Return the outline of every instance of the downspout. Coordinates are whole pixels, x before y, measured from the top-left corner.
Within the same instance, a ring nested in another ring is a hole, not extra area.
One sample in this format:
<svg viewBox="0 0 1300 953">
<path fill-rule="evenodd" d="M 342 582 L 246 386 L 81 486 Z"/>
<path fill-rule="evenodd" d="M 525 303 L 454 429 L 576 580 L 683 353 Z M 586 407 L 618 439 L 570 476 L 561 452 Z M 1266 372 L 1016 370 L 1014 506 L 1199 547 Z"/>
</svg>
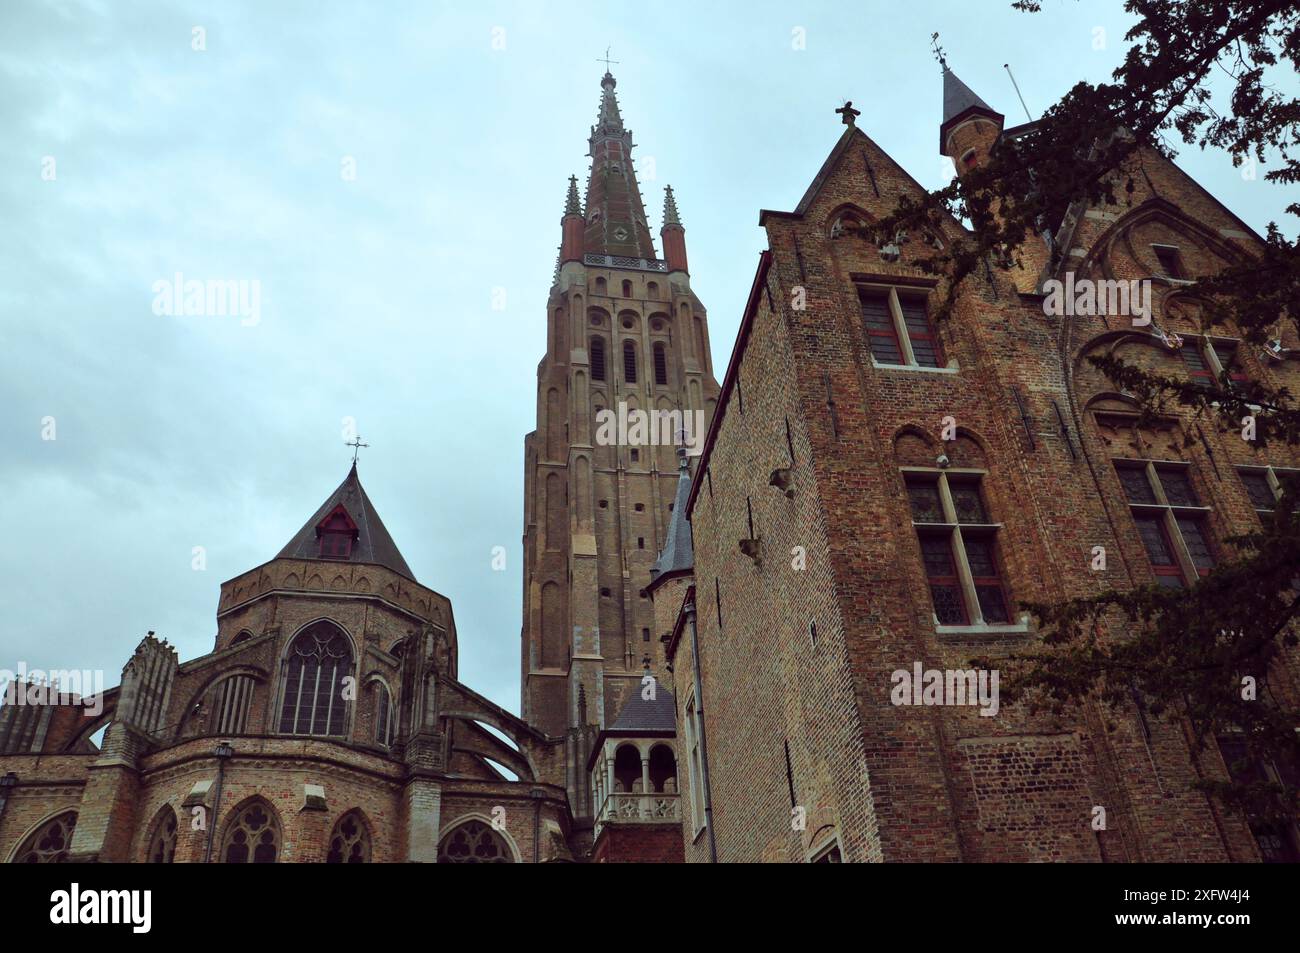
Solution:
<svg viewBox="0 0 1300 953">
<path fill-rule="evenodd" d="M 203 863 L 210 863 L 219 810 L 222 793 L 225 761 L 233 754 L 233 748 L 226 742 L 222 742 L 215 748 L 215 755 L 218 761 L 218 769 L 212 814 L 208 827 L 208 832 Z"/>
<path fill-rule="evenodd" d="M 693 591 L 684 608 L 691 635 L 695 705 L 700 737 L 701 768 L 704 802 L 704 808 L 708 838 L 710 863 L 717 863 L 717 854 L 712 807 L 709 765 L 702 690 L 701 661 Z"/>
</svg>

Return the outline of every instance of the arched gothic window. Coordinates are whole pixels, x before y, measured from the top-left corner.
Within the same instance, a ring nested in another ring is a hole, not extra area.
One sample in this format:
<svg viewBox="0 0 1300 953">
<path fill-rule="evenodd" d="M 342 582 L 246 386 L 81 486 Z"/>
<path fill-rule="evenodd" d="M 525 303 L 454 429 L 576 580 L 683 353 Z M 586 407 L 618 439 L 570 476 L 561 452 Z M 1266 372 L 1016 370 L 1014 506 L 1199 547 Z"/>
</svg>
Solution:
<svg viewBox="0 0 1300 953">
<path fill-rule="evenodd" d="M 353 810 L 344 815 L 336 824 L 331 835 L 329 850 L 326 859 L 327 863 L 369 863 L 371 858 L 371 844 L 368 830 L 358 811 Z"/>
<path fill-rule="evenodd" d="M 603 339 L 599 337 L 593 337 L 591 341 L 591 365 L 592 379 L 598 381 L 605 381 L 605 348 Z"/>
<path fill-rule="evenodd" d="M 513 863 L 513 858 L 510 849 L 503 839 L 486 824 L 476 820 L 471 820 L 456 827 L 446 835 L 440 844 L 437 859 L 437 863 Z"/>
<path fill-rule="evenodd" d="M 622 296 L 626 298 L 632 297 L 632 283 L 629 279 L 622 282 Z"/>
<path fill-rule="evenodd" d="M 14 863 L 68 863 L 70 846 L 77 819 L 77 812 L 67 812 L 47 821 L 25 841 L 15 856 Z"/>
<path fill-rule="evenodd" d="M 626 383 L 637 383 L 637 364 L 635 346 L 633 342 L 629 340 L 624 342 L 623 351 L 624 373 Z"/>
<path fill-rule="evenodd" d="M 276 863 L 281 841 L 278 821 L 267 805 L 258 800 L 238 809 L 224 839 L 220 856 L 224 863 Z"/>
<path fill-rule="evenodd" d="M 346 732 L 348 703 L 343 697 L 343 678 L 352 675 L 352 661 L 350 644 L 343 632 L 331 623 L 322 621 L 312 624 L 294 639 L 286 659 L 283 701 L 280 729 L 281 733 L 307 735 L 341 735 Z"/>
<path fill-rule="evenodd" d="M 667 386 L 668 379 L 666 349 L 664 343 L 655 343 L 653 347 L 653 355 L 655 383 L 660 386 Z"/>
<path fill-rule="evenodd" d="M 149 843 L 147 858 L 148 863 L 172 863 L 174 859 L 177 836 L 177 816 L 170 806 L 164 808 L 158 821 L 155 826 L 154 831 Z"/>
</svg>

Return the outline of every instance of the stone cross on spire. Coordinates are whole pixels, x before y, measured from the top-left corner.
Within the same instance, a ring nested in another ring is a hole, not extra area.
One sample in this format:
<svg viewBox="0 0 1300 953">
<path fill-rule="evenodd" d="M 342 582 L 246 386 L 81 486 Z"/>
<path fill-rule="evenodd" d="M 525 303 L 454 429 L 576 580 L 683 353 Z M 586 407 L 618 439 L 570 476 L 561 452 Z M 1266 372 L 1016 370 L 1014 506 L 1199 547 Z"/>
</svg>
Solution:
<svg viewBox="0 0 1300 953">
<path fill-rule="evenodd" d="M 835 110 L 836 114 L 841 114 L 843 124 L 850 126 L 855 126 L 855 117 L 862 113 L 852 107 L 852 101 L 850 100 L 845 102 L 844 106 Z"/>
</svg>

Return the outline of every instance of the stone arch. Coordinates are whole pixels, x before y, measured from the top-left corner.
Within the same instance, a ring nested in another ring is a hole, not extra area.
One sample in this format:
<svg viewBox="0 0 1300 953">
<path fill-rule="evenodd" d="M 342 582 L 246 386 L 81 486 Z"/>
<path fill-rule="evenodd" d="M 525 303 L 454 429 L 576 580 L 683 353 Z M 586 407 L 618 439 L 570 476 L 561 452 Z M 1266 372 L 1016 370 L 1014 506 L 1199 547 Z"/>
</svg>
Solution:
<svg viewBox="0 0 1300 953">
<path fill-rule="evenodd" d="M 334 619 L 322 616 L 304 623 L 285 641 L 280 654 L 280 682 L 271 716 L 276 719 L 268 728 L 275 733 L 340 738 L 350 736 L 356 705 L 338 696 L 335 688 L 346 677 L 355 678 L 361 655 L 357 640 L 343 624 Z M 331 680 L 323 687 L 319 678 L 313 678 L 308 690 L 309 673 L 314 671 Z M 335 639 L 341 638 L 343 645 L 337 645 Z"/>
<path fill-rule="evenodd" d="M 677 793 L 677 769 L 675 752 L 670 744 L 661 741 L 652 745 L 649 752 L 649 771 L 651 791 L 655 793 Z"/>
<path fill-rule="evenodd" d="M 590 461 L 586 455 L 580 455 L 575 458 L 574 464 L 577 524 L 579 529 L 590 530 L 592 518 L 591 508 L 592 504 L 592 493 L 591 466 Z"/>
<path fill-rule="evenodd" d="M 1158 222 L 1228 262 L 1242 261 L 1244 253 L 1232 246 L 1204 225 L 1192 219 L 1171 203 L 1155 196 L 1123 215 L 1093 242 L 1086 256 L 1076 264 L 1076 271 L 1081 273 L 1088 269 L 1097 268 L 1108 278 L 1115 278 L 1111 263 L 1117 246 L 1122 246 L 1124 251 L 1136 262 L 1149 262 L 1150 256 L 1146 251 L 1140 252 L 1133 242 L 1133 237 L 1137 229 L 1153 222 Z M 1152 274 L 1151 279 L 1169 284 L 1162 276 Z"/>
<path fill-rule="evenodd" d="M 945 451 L 953 467 L 985 470 L 989 469 L 989 457 L 984 439 L 965 427 L 957 427 L 957 440 L 945 442 Z"/>
<path fill-rule="evenodd" d="M 297 588 L 300 584 L 300 580 L 296 573 L 290 572 L 284 579 L 282 583 L 282 588 Z"/>
<path fill-rule="evenodd" d="M 901 466 L 933 467 L 939 454 L 944 451 L 940 443 L 936 438 L 921 427 L 914 424 L 906 424 L 895 433 L 893 444 L 895 460 Z"/>
<path fill-rule="evenodd" d="M 866 210 L 852 203 L 842 203 L 834 208 L 826 217 L 825 222 L 826 236 L 833 239 L 844 237 L 855 237 L 860 235 L 860 230 L 871 224 L 875 219 Z"/>
<path fill-rule="evenodd" d="M 472 812 L 460 816 L 443 828 L 438 841 L 438 863 L 522 863 L 522 857 L 517 844 L 507 829 L 494 829 L 491 817 L 479 812 Z"/>
<path fill-rule="evenodd" d="M 619 744 L 615 751 L 614 766 L 615 793 L 640 793 L 642 776 L 641 753 L 637 745 L 630 741 Z"/>
</svg>

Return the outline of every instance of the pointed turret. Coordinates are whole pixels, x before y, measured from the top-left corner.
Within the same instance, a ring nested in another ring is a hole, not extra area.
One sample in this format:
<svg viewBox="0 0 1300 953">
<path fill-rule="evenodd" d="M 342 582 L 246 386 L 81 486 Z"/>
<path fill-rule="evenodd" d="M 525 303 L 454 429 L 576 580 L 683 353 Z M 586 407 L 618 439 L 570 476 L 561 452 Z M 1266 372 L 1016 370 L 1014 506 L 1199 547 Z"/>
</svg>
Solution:
<svg viewBox="0 0 1300 953">
<path fill-rule="evenodd" d="M 276 558 L 313 559 L 367 563 L 381 565 L 415 581 L 415 577 L 385 527 L 360 482 L 355 461 L 346 478 L 280 552 Z"/>
<path fill-rule="evenodd" d="M 688 272 L 688 267 L 683 227 L 681 223 L 672 187 L 668 185 L 665 190 L 663 221 L 661 228 L 661 239 L 663 243 L 665 261 L 670 272 Z"/>
<path fill-rule="evenodd" d="M 562 218 L 562 239 L 557 266 L 557 276 L 562 263 L 570 261 L 581 261 L 583 256 L 584 222 L 576 176 L 570 176 L 565 208 Z"/>
<path fill-rule="evenodd" d="M 687 505 L 690 495 L 692 481 L 689 468 L 689 460 L 684 447 L 677 450 L 679 461 L 679 474 L 672 512 L 665 539 L 664 547 L 650 571 L 651 581 L 648 588 L 651 592 L 668 579 L 692 573 L 694 564 L 691 526 L 687 517 Z"/>
<path fill-rule="evenodd" d="M 611 73 L 606 72 L 602 80 L 602 96 L 596 125 L 592 127 L 588 148 L 592 163 L 586 194 L 584 245 L 585 253 L 654 259 L 656 255 L 631 159 L 633 144 L 631 131 L 624 128 L 614 91 L 617 83 Z"/>
<path fill-rule="evenodd" d="M 959 160 L 973 148 L 979 151 L 981 145 L 990 145 L 1002 131 L 1005 117 L 987 104 L 951 71 L 945 62 L 943 72 L 943 112 L 940 130 L 940 153 Z M 968 129 L 978 130 L 978 135 L 958 135 Z M 987 153 L 986 147 L 977 159 L 982 159 Z M 963 165 L 972 164 L 968 159 Z M 959 172 L 963 166 L 959 161 Z"/>
</svg>

